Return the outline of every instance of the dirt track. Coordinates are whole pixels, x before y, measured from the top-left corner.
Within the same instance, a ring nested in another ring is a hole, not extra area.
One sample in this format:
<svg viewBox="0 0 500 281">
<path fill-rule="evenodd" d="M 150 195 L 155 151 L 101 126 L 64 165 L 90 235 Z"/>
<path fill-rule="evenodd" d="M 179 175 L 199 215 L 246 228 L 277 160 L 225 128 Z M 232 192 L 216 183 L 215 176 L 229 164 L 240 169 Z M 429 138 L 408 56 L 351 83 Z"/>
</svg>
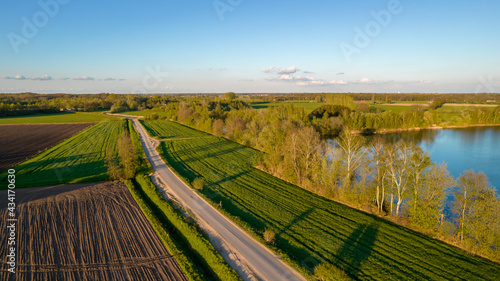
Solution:
<svg viewBox="0 0 500 281">
<path fill-rule="evenodd" d="M 52 146 L 96 123 L 79 123 L 77 124 L 42 124 L 0 125 L 0 172 L 8 169 L 16 164 L 21 162 L 43 150 Z"/>
<path fill-rule="evenodd" d="M 0 203 L 0 253 L 1 259 L 0 280 L 153 280 L 187 280 L 177 263 L 167 251 L 125 186 L 121 183 L 104 183 L 102 184 L 85 184 L 39 188 L 16 189 L 16 197 L 18 221 L 17 226 L 17 272 L 15 276 L 7 272 L 6 258 L 7 254 L 7 211 L 6 190 L 1 190 Z"/>
</svg>

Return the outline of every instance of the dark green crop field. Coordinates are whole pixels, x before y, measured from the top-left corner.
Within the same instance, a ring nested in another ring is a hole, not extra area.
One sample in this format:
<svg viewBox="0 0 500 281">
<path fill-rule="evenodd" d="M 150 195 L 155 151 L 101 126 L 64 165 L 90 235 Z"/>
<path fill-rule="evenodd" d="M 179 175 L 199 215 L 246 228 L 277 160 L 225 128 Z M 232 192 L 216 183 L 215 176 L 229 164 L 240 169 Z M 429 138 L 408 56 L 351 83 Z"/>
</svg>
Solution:
<svg viewBox="0 0 500 281">
<path fill-rule="evenodd" d="M 275 244 L 284 258 L 306 271 L 312 272 L 315 266 L 322 262 L 332 263 L 345 270 L 353 278 L 364 280 L 497 280 L 500 275 L 500 265 L 481 258 L 472 256 L 459 249 L 419 234 L 376 217 L 323 198 L 298 187 L 278 179 L 253 167 L 252 160 L 259 152 L 249 148 L 226 140 L 222 138 L 213 137 L 200 139 L 164 141 L 159 148 L 160 153 L 176 171 L 180 175 L 189 182 L 198 177 L 204 177 L 206 184 L 201 194 L 215 204 L 222 204 L 223 210 L 244 227 L 260 234 L 268 227 L 276 232 Z M 170 123 L 163 123 L 166 127 Z"/>
<path fill-rule="evenodd" d="M 161 139 L 182 138 L 205 137 L 210 136 L 209 134 L 196 130 L 175 122 L 170 121 L 158 120 L 140 120 L 140 121 L 149 133 L 151 137 Z"/>
<path fill-rule="evenodd" d="M 26 161 L 14 167 L 16 174 L 16 187 L 36 187 L 70 183 L 85 182 L 95 182 L 104 180 L 108 177 L 105 162 L 106 151 L 108 147 L 116 148 L 117 141 L 121 132 L 127 128 L 126 120 L 119 121 L 105 121 L 95 125 L 49 149 Z M 7 188 L 5 172 L 0 175 L 0 189 Z"/>
</svg>

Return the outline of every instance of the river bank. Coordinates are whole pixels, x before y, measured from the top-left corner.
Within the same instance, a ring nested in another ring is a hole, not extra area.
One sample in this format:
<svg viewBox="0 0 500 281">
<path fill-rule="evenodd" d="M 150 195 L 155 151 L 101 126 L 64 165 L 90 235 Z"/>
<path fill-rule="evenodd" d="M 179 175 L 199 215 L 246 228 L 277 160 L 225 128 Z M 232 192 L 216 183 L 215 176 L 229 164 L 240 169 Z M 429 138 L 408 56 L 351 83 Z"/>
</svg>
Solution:
<svg viewBox="0 0 500 281">
<path fill-rule="evenodd" d="M 367 135 L 382 134 L 396 133 L 400 132 L 413 131 L 417 131 L 431 129 L 451 129 L 462 128 L 483 127 L 487 127 L 500 126 L 500 124 L 469 124 L 465 125 L 459 125 L 441 126 L 419 127 L 409 128 L 387 129 L 376 130 L 367 132 L 368 131 L 358 130 L 353 130 L 352 133 L 357 134 Z"/>
</svg>

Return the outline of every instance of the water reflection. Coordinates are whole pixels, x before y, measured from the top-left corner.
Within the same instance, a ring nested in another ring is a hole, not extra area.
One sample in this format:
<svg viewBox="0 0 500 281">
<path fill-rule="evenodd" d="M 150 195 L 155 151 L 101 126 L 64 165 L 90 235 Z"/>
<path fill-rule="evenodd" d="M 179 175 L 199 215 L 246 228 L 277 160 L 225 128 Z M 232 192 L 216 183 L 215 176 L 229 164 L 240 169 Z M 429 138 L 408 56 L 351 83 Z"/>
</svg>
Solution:
<svg viewBox="0 0 500 281">
<path fill-rule="evenodd" d="M 451 173 L 454 177 L 458 177 L 464 170 L 472 169 L 476 171 L 483 171 L 489 178 L 491 184 L 496 187 L 500 187 L 500 127 L 474 127 L 472 128 L 446 129 L 434 129 L 415 131 L 410 131 L 380 135 L 386 140 L 392 142 L 402 139 L 402 138 L 413 142 L 430 152 L 432 160 L 437 163 L 446 162 Z"/>
</svg>

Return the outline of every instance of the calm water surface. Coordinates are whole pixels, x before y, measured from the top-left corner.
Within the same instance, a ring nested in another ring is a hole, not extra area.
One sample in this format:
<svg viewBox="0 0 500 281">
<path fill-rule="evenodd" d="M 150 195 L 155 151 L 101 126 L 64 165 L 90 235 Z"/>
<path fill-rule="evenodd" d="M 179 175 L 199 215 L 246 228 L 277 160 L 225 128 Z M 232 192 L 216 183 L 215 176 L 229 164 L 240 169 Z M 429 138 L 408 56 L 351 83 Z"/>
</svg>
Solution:
<svg viewBox="0 0 500 281">
<path fill-rule="evenodd" d="M 492 186 L 496 187 L 497 194 L 500 194 L 500 127 L 475 127 L 473 128 L 447 129 L 412 131 L 390 134 L 380 135 L 386 139 L 391 140 L 403 138 L 413 141 L 423 148 L 428 150 L 431 155 L 432 161 L 439 163 L 446 162 L 449 172 L 456 178 L 465 170 L 483 171 L 487 175 Z"/>
</svg>

